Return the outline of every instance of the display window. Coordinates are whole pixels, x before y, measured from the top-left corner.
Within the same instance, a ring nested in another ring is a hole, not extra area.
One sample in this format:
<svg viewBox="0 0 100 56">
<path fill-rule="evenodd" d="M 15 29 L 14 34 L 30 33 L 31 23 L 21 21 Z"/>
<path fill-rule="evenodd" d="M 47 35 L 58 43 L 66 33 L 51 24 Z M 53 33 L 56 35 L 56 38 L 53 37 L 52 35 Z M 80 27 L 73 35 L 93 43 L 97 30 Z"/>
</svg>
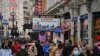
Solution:
<svg viewBox="0 0 100 56">
<path fill-rule="evenodd" d="M 97 41 L 100 41 L 100 18 L 98 17 L 99 18 L 95 18 L 94 23 L 94 33 Z"/>
<path fill-rule="evenodd" d="M 81 20 L 81 37 L 82 41 L 85 41 L 83 42 L 88 43 L 88 19 L 85 19 Z"/>
</svg>

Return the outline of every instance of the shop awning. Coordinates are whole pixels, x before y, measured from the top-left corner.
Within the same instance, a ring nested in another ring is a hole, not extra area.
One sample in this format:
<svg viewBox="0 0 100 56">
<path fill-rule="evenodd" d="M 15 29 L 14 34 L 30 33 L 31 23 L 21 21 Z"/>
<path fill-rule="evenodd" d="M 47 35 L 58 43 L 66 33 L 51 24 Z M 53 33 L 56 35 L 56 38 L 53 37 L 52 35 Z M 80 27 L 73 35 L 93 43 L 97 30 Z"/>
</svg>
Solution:
<svg viewBox="0 0 100 56">
<path fill-rule="evenodd" d="M 98 12 L 94 12 L 92 13 L 94 18 L 96 17 L 100 17 L 100 11 Z"/>
<path fill-rule="evenodd" d="M 80 18 L 81 20 L 88 19 L 88 14 L 83 14 L 85 15 L 81 15 Z"/>
<path fill-rule="evenodd" d="M 34 29 L 33 32 L 42 32 L 40 31 L 45 32 L 52 32 L 54 30 L 52 29 Z"/>
<path fill-rule="evenodd" d="M 54 29 L 54 32 L 58 33 L 62 31 L 60 27 L 58 27 Z"/>
</svg>

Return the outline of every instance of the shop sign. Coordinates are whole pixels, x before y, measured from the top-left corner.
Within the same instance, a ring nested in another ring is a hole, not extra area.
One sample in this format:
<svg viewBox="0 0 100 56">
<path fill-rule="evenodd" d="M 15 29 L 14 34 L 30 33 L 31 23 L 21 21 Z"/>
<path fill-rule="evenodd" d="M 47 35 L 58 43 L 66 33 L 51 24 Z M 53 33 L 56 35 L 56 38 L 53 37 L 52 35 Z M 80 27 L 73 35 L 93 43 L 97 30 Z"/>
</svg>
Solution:
<svg viewBox="0 0 100 56">
<path fill-rule="evenodd" d="M 8 25 L 9 21 L 7 19 L 3 19 L 2 21 L 3 25 Z"/>
<path fill-rule="evenodd" d="M 65 21 L 61 24 L 61 28 L 63 31 L 67 31 L 71 29 L 71 25 L 69 21 Z"/>
<path fill-rule="evenodd" d="M 40 30 L 47 31 L 54 31 L 52 30 L 60 25 L 60 19 L 57 19 L 53 18 L 55 19 L 48 18 L 48 20 L 46 19 L 40 19 L 42 18 L 38 19 L 40 18 L 36 19 L 34 17 L 33 22 L 33 30 L 38 30 L 42 31 Z"/>
</svg>

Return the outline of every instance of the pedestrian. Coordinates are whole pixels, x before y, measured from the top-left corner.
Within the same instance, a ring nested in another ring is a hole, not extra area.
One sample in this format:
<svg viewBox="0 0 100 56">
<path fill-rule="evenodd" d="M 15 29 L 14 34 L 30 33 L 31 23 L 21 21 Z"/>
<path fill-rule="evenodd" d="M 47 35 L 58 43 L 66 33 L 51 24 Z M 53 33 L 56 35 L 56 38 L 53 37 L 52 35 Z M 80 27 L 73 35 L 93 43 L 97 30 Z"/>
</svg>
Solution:
<svg viewBox="0 0 100 56">
<path fill-rule="evenodd" d="M 12 56 L 12 52 L 9 46 L 9 40 L 8 39 L 4 39 L 3 45 L 1 49 L 0 50 L 0 55 L 3 56 L 9 56 L 7 55 Z"/>
<path fill-rule="evenodd" d="M 30 43 L 27 43 L 27 47 L 28 55 L 31 56 L 37 56 L 37 49 L 35 45 L 34 41 L 30 41 Z"/>
<path fill-rule="evenodd" d="M 49 51 L 48 53 L 49 45 L 49 41 L 48 40 L 44 43 L 43 48 L 43 55 L 45 56 L 49 56 Z"/>
<path fill-rule="evenodd" d="M 85 50 L 86 56 L 92 56 L 92 51 L 91 47 L 87 44 L 85 48 Z"/>
<path fill-rule="evenodd" d="M 71 44 L 69 40 L 65 40 L 65 45 L 62 52 L 62 56 L 70 56 L 73 49 L 73 47 L 72 42 Z"/>
<path fill-rule="evenodd" d="M 53 55 L 52 52 L 53 54 L 53 49 L 55 49 L 56 45 L 57 44 L 51 43 L 50 42 L 49 52 L 49 56 L 53 56 Z"/>
<path fill-rule="evenodd" d="M 79 46 L 75 46 L 73 50 L 71 55 L 74 56 L 80 56 L 81 53 L 79 48 L 77 47 Z"/>
<path fill-rule="evenodd" d="M 13 41 L 11 48 L 14 56 L 15 55 L 16 55 L 21 46 L 17 40 Z"/>
<path fill-rule="evenodd" d="M 2 48 L 9 48 L 9 41 L 6 37 L 4 40 L 3 38 L 2 44 Z"/>
<path fill-rule="evenodd" d="M 95 43 L 93 49 L 93 56 L 99 56 L 98 53 L 98 45 L 99 44 Z"/>
<path fill-rule="evenodd" d="M 4 48 L 2 49 L 9 49 L 10 48 L 9 45 L 9 40 L 7 39 L 5 39 L 2 47 Z"/>
<path fill-rule="evenodd" d="M 40 41 L 36 41 L 35 43 L 36 43 L 37 52 L 37 56 L 43 56 L 43 49 L 41 44 Z"/>
<path fill-rule="evenodd" d="M 58 45 L 57 43 L 57 47 L 56 45 L 52 50 L 49 55 L 52 56 L 62 56 L 63 46 L 62 42 L 61 44 L 60 42 Z"/>
<path fill-rule="evenodd" d="M 28 56 L 28 53 L 25 48 L 25 45 L 21 45 L 21 49 L 17 52 L 16 56 Z"/>
</svg>

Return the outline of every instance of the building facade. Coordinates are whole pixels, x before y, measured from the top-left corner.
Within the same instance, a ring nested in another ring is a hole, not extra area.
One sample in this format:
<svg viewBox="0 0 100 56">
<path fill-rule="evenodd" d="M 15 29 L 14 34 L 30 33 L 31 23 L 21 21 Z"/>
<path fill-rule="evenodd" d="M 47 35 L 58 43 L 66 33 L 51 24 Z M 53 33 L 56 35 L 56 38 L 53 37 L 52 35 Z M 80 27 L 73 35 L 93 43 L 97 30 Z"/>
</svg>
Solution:
<svg viewBox="0 0 100 56">
<path fill-rule="evenodd" d="M 22 13 L 23 9 L 22 5 L 23 7 L 22 1 L 23 3 L 23 0 L 19 1 L 21 0 L 0 0 L 1 1 L 0 4 L 0 12 L 2 15 L 4 20 L 5 18 L 8 22 L 6 29 L 4 29 L 5 34 L 3 35 L 7 36 L 7 31 L 12 29 L 13 26 L 11 25 L 13 25 L 12 20 L 12 15 L 11 15 L 13 11 L 15 13 L 14 18 L 14 25 L 18 25 L 17 26 L 19 31 L 22 31 L 23 26 L 22 28 L 23 22 L 22 18 L 23 20 L 23 11 Z M 16 23 L 17 21 L 17 24 Z M 4 26 L 4 28 L 5 28 L 5 27 Z"/>
<path fill-rule="evenodd" d="M 69 32 L 70 32 L 69 40 L 70 39 L 71 39 L 75 41 L 76 38 L 78 41 L 82 41 L 81 40 L 86 43 L 88 43 L 92 45 L 92 44 L 94 40 L 92 39 L 96 38 L 93 33 L 94 33 L 93 29 L 95 28 L 93 26 L 94 24 L 93 20 L 95 16 L 94 16 L 95 14 L 97 18 L 98 17 L 97 14 L 99 15 L 99 13 L 95 13 L 95 12 L 99 12 L 100 10 L 100 8 L 98 6 L 100 2 L 99 0 L 69 0 L 71 1 L 67 0 L 58 0 L 60 1 L 56 0 L 55 1 L 57 2 L 53 4 L 49 4 L 49 2 L 53 2 L 51 0 L 49 1 L 47 0 L 47 4 L 46 11 L 45 10 L 44 14 L 55 14 L 60 15 L 62 19 L 61 20 L 62 23 L 64 20 L 69 20 L 71 25 L 71 28 Z M 66 35 L 63 35 L 66 33 L 62 34 L 63 37 L 62 38 Z M 68 34 L 69 36 L 68 31 L 65 31 L 67 32 L 67 36 Z"/>
</svg>

